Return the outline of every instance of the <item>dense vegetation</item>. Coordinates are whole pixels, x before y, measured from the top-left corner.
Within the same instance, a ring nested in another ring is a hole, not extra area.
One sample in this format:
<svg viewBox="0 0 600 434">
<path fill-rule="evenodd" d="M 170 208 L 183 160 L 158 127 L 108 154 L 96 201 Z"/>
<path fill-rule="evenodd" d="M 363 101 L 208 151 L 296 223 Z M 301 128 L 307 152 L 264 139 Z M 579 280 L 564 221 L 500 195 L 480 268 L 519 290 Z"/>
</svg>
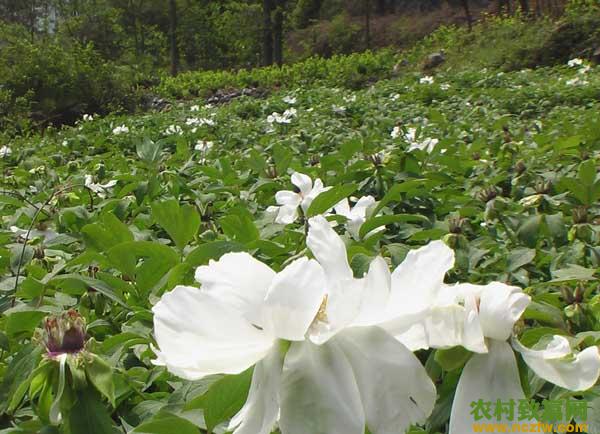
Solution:
<svg viewBox="0 0 600 434">
<path fill-rule="evenodd" d="M 3 173 L 1 202 L 0 266 L 3 316 L 1 320 L 2 422 L 6 433 L 52 432 L 49 409 L 57 393 L 57 365 L 40 364 L 42 348 L 32 336 L 44 316 L 75 307 L 87 321 L 88 350 L 99 357 L 85 368 L 74 366 L 61 399 L 65 433 L 104 432 L 111 426 L 142 433 L 192 432 L 224 422 L 242 406 L 248 377 L 183 382 L 153 363 L 152 304 L 177 284 L 193 284 L 194 268 L 231 251 L 248 251 L 277 270 L 306 249 L 303 222 L 287 225 L 273 224 L 274 193 L 290 186 L 290 171 L 304 172 L 336 188 L 318 206 L 324 210 L 345 196 L 371 194 L 379 202 L 355 239 L 346 238 L 350 262 L 356 275 L 361 275 L 372 257 L 380 253 L 395 267 L 408 251 L 430 240 L 443 239 L 455 250 L 457 261 L 447 281 L 485 283 L 496 280 L 523 287 L 534 300 L 524 315 L 519 338 L 530 347 L 550 333 L 573 337 L 579 348 L 599 344 L 600 306 L 596 278 L 600 260 L 597 219 L 599 192 L 596 170 L 600 141 L 599 109 L 600 75 L 598 68 L 575 64 L 506 73 L 492 69 L 437 74 L 430 79 L 413 72 L 357 90 L 320 85 L 287 89 L 262 99 L 244 96 L 218 108 L 193 99 L 165 112 L 83 119 L 73 128 L 46 131 L 43 137 L 18 138 L 2 150 Z M 446 431 L 453 391 L 467 354 L 450 350 L 430 350 L 417 353 L 438 386 L 438 404 L 423 430 L 432 433 Z M 538 398 L 564 396 L 567 392 L 538 380 L 525 383 L 527 396 Z M 598 404 L 597 389 L 576 397 Z M 365 234 L 382 225 L 386 230 L 365 238 Z M 430 152 L 420 145 L 439 139 Z M 532 376 L 525 365 L 520 365 L 524 379 Z"/>
<path fill-rule="evenodd" d="M 600 243 L 600 67 L 593 62 L 599 40 L 600 5 L 593 1 L 572 1 L 558 20 L 533 19 L 534 5 L 527 2 L 531 14 L 487 18 L 471 26 L 443 26 L 408 49 L 388 48 L 351 54 L 308 58 L 287 64 L 244 69 L 261 49 L 260 25 L 240 24 L 241 17 L 261 21 L 261 5 L 254 2 L 175 2 L 180 11 L 180 67 L 196 69 L 170 76 L 168 8 L 155 2 L 96 2 L 96 11 L 72 13 L 46 40 L 35 25 L 33 35 L 28 32 L 26 7 L 12 17 L 14 22 L 2 27 L 0 109 L 0 434 L 230 433 L 230 421 L 247 401 L 254 367 L 236 375 L 211 375 L 188 381 L 161 364 L 156 305 L 179 284 L 198 288 L 198 268 L 243 251 L 280 273 L 305 255 L 321 259 L 308 240 L 313 216 L 325 215 L 343 241 L 353 276 L 361 279 L 380 255 L 386 268 L 396 269 L 424 246 L 450 246 L 456 259 L 444 282 L 484 285 L 494 281 L 521 288 L 532 300 L 511 329 L 515 340 L 529 349 L 543 349 L 553 336 L 566 337 L 570 362 L 600 346 Z M 482 356 L 460 346 L 432 346 L 414 352 L 435 385 L 435 406 L 424 422 L 410 427 L 410 434 L 453 433 L 450 418 L 458 384 L 467 365 Z M 515 353 L 523 394 L 538 403 L 566 399 L 588 405 L 588 434 L 600 433 L 600 385 L 573 392 L 541 377 L 520 351 Z M 352 22 L 352 9 L 362 2 L 321 2 L 305 0 L 285 3 L 286 32 Z M 311 204 L 298 186 L 299 172 L 312 178 Z M 302 206 L 282 210 L 282 196 L 302 197 Z M 427 64 L 429 54 L 442 52 L 445 61 L 435 68 Z M 372 2 L 374 14 L 382 4 L 386 15 L 394 2 Z M 297 343 L 280 342 L 283 356 Z M 327 296 L 314 319 L 327 313 Z M 200 34 L 193 31 L 201 18 L 206 24 Z M 244 269 L 229 269 L 230 276 L 243 275 Z M 318 192 L 318 178 L 330 190 Z M 75 7 L 76 2 L 59 2 L 62 8 Z"/>
<path fill-rule="evenodd" d="M 499 66 L 506 70 L 543 65 L 562 64 L 572 57 L 591 57 L 599 42 L 600 13 L 596 1 L 573 1 L 558 22 L 549 21 L 563 7 L 545 7 L 543 1 L 529 3 L 525 13 L 513 2 L 468 1 L 473 19 L 487 11 L 494 12 L 469 31 L 459 2 L 416 2 L 412 1 L 362 2 L 310 1 L 260 2 L 256 1 L 186 2 L 83 0 L 77 1 L 29 0 L 21 2 L 0 2 L 0 10 L 4 19 L 0 24 L 0 74 L 3 78 L 0 90 L 0 135 L 10 137 L 53 125 L 72 124 L 86 113 L 128 113 L 147 109 L 157 93 L 170 98 L 192 95 L 206 96 L 223 87 L 305 85 L 309 79 L 356 88 L 381 78 L 389 78 L 396 63 L 407 57 L 410 70 L 418 69 L 424 57 L 435 50 L 448 50 L 448 60 L 458 67 L 465 51 L 480 57 L 466 65 Z M 325 62 L 322 58 L 389 46 L 385 53 Z M 408 55 L 398 49 L 410 47 L 437 28 L 436 32 Z M 515 18 L 496 20 L 496 13 L 509 13 Z M 285 67 L 254 68 L 283 62 Z M 341 68 L 345 73 L 340 79 L 334 76 Z M 309 69 L 313 74 L 301 74 Z"/>
</svg>

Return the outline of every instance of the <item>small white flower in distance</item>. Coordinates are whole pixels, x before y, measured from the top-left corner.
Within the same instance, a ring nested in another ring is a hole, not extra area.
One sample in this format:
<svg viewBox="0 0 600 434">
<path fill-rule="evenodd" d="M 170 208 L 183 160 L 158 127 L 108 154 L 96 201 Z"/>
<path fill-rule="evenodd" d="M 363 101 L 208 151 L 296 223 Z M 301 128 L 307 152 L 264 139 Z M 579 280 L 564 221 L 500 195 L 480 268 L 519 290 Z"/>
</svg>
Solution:
<svg viewBox="0 0 600 434">
<path fill-rule="evenodd" d="M 194 148 L 196 150 L 205 153 L 213 147 L 214 143 L 211 141 L 198 140 Z"/>
<path fill-rule="evenodd" d="M 177 125 L 171 125 L 167 127 L 164 133 L 167 135 L 182 135 L 183 133 L 183 131 L 181 127 Z"/>
<path fill-rule="evenodd" d="M 354 206 L 350 207 L 350 203 L 347 197 L 334 206 L 336 214 L 341 215 L 347 218 L 346 227 L 351 236 L 356 240 L 360 240 L 360 228 L 366 220 L 368 208 L 375 204 L 375 199 L 371 196 L 363 196 L 355 202 Z M 384 230 L 386 227 L 380 227 L 365 235 L 366 238 L 375 233 Z"/>
<path fill-rule="evenodd" d="M 401 95 L 397 93 L 390 95 L 390 99 L 393 101 L 396 101 L 400 99 Z"/>
<path fill-rule="evenodd" d="M 391 130 L 390 136 L 395 139 L 401 136 L 402 134 L 402 128 L 399 126 L 395 126 L 392 131 Z"/>
<path fill-rule="evenodd" d="M 332 111 L 337 114 L 344 114 L 346 111 L 347 110 L 345 106 L 339 106 L 334 104 L 333 106 L 332 104 Z"/>
<path fill-rule="evenodd" d="M 85 174 L 85 180 L 84 185 L 92 191 L 96 193 L 100 198 L 105 198 L 108 191 L 117 184 L 117 180 L 112 180 L 104 184 L 98 183 L 93 182 L 93 176 L 89 174 Z"/>
<path fill-rule="evenodd" d="M 439 140 L 434 138 L 425 138 L 422 140 L 417 140 L 417 128 L 410 127 L 404 137 L 409 144 L 408 151 L 419 150 L 423 150 L 427 152 L 427 153 L 431 153 L 435 147 L 439 142 Z"/>
<path fill-rule="evenodd" d="M 419 81 L 420 84 L 433 84 L 434 82 L 434 78 L 431 76 L 423 76 L 425 77 L 421 77 Z"/>
<path fill-rule="evenodd" d="M 579 58 L 575 58 L 570 60 L 569 60 L 567 64 L 568 66 L 573 68 L 576 67 L 583 65 L 583 59 Z"/>
<path fill-rule="evenodd" d="M 93 115 L 88 114 L 84 114 L 83 117 L 83 121 L 90 122 L 88 121 L 92 121 L 94 120 Z"/>
<path fill-rule="evenodd" d="M 193 105 L 190 107 L 190 111 L 199 111 L 200 109 L 199 105 Z"/>
<path fill-rule="evenodd" d="M 297 98 L 292 96 L 286 96 L 283 98 L 283 102 L 284 102 L 291 105 L 296 104 L 297 100 Z"/>
<path fill-rule="evenodd" d="M 114 128 L 112 132 L 115 135 L 119 135 L 129 133 L 129 128 L 123 124 Z"/>
<path fill-rule="evenodd" d="M 0 158 L 4 158 L 9 157 L 12 153 L 12 149 L 6 145 L 0 147 Z"/>
<path fill-rule="evenodd" d="M 451 85 L 447 83 L 444 83 L 440 85 L 440 88 L 445 91 L 449 90 L 451 87 Z"/>
</svg>

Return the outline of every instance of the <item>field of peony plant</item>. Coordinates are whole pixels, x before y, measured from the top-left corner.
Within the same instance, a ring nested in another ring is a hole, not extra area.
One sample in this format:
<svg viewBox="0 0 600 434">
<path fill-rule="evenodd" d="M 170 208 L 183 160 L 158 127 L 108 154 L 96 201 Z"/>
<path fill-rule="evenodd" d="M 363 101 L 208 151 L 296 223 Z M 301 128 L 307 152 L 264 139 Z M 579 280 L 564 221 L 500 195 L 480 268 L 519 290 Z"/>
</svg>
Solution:
<svg viewBox="0 0 600 434">
<path fill-rule="evenodd" d="M 4 434 L 52 433 L 241 434 L 465 434 L 477 431 L 474 422 L 506 423 L 535 421 L 584 424 L 588 434 L 600 433 L 600 300 L 598 276 L 600 265 L 600 68 L 574 58 L 568 65 L 506 73 L 491 69 L 423 75 L 412 73 L 358 90 L 313 86 L 274 92 L 266 97 L 242 96 L 222 105 L 210 105 L 199 99 L 175 103 L 168 110 L 125 117 L 86 115 L 76 126 L 20 138 L 0 146 L 0 432 Z"/>
</svg>

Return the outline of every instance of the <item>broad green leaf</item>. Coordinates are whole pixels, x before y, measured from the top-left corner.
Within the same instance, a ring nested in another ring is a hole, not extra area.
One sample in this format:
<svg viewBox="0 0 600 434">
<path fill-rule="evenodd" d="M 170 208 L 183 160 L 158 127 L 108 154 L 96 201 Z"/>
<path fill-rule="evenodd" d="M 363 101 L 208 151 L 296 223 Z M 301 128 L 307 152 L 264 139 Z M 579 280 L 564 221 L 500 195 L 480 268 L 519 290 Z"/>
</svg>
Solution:
<svg viewBox="0 0 600 434">
<path fill-rule="evenodd" d="M 182 250 L 196 235 L 201 224 L 200 216 L 194 206 L 190 205 L 185 205 L 181 206 L 177 200 L 173 199 L 161 202 L 156 202 L 152 204 L 152 215 L 155 220 L 169 235 L 175 243 L 178 248 Z"/>
<path fill-rule="evenodd" d="M 36 327 L 40 325 L 41 320 L 48 314 L 41 311 L 19 311 L 7 315 L 5 330 L 8 335 L 15 335 L 22 332 L 32 332 Z"/>
<path fill-rule="evenodd" d="M 86 361 L 85 370 L 88 381 L 90 381 L 103 396 L 107 398 L 111 405 L 115 406 L 115 392 L 112 368 L 99 356 L 95 354 L 90 354 L 90 361 Z"/>
<path fill-rule="evenodd" d="M 217 260 L 226 253 L 233 252 L 239 252 L 244 250 L 243 245 L 235 242 L 227 241 L 213 241 L 201 245 L 189 253 L 185 260 L 190 266 L 194 267 L 207 264 L 212 259 Z"/>
<path fill-rule="evenodd" d="M 349 196 L 357 190 L 358 186 L 354 183 L 350 183 L 334 187 L 320 194 L 313 200 L 306 213 L 309 218 L 323 213 L 329 210 L 343 199 Z"/>
<path fill-rule="evenodd" d="M 161 414 L 157 419 L 142 423 L 131 432 L 138 434 L 200 434 L 200 430 L 193 424 L 187 420 L 174 415 L 168 414 L 165 415 Z"/>
<path fill-rule="evenodd" d="M 452 371 L 460 368 L 466 364 L 472 354 L 471 352 L 461 346 L 457 346 L 452 348 L 446 349 L 442 349 L 436 350 L 435 355 L 435 360 L 444 370 L 448 371 Z"/>
<path fill-rule="evenodd" d="M 514 272 L 523 266 L 529 264 L 535 258 L 536 254 L 535 249 L 522 248 L 518 248 L 510 252 L 508 259 L 508 271 Z"/>
<path fill-rule="evenodd" d="M 367 220 L 360 228 L 359 232 L 359 236 L 362 238 L 370 232 L 375 229 L 382 226 L 394 223 L 420 223 L 429 224 L 429 220 L 425 217 L 420 215 L 410 214 L 398 214 L 396 215 L 391 215 L 379 216 L 373 217 Z"/>
<path fill-rule="evenodd" d="M 75 391 L 74 404 L 68 411 L 68 413 L 63 415 L 70 434 L 111 434 L 119 432 L 113 425 L 111 417 L 96 391 L 88 387 L 81 390 Z"/>
<path fill-rule="evenodd" d="M 208 431 L 212 431 L 215 426 L 229 419 L 237 413 L 242 407 L 246 400 L 252 377 L 253 370 L 251 368 L 238 375 L 232 375 L 226 376 L 214 383 L 206 393 L 188 403 L 186 409 L 191 409 L 202 408 L 204 411 L 204 416 Z"/>
<path fill-rule="evenodd" d="M 154 163 L 158 161 L 160 157 L 160 153 L 162 149 L 162 142 L 158 141 L 154 142 L 150 138 L 146 137 L 144 139 L 137 142 L 136 145 L 136 152 L 140 159 L 149 164 Z"/>
<path fill-rule="evenodd" d="M 80 290 L 82 294 L 90 288 L 95 290 L 124 307 L 129 308 L 123 299 L 121 294 L 117 294 L 114 289 L 105 282 L 101 280 L 88 277 L 76 274 L 66 274 L 64 275 L 59 275 L 51 279 L 49 283 L 60 285 L 64 282 L 75 284 Z"/>
</svg>

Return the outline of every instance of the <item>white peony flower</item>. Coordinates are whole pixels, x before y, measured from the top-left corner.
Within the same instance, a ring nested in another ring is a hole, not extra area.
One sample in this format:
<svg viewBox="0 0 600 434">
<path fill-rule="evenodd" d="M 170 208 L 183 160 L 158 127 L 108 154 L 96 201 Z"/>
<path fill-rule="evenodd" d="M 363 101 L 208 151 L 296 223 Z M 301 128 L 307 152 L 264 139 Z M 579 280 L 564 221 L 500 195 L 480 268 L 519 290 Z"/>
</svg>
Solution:
<svg viewBox="0 0 600 434">
<path fill-rule="evenodd" d="M 88 122 L 90 122 L 94 120 L 93 115 L 88 114 L 84 114 L 83 117 L 83 121 Z"/>
<path fill-rule="evenodd" d="M 212 148 L 214 144 L 212 141 L 208 141 L 198 140 L 194 148 L 194 149 L 203 153 L 207 152 Z"/>
<path fill-rule="evenodd" d="M 275 196 L 276 201 L 279 206 L 272 206 L 267 209 L 268 212 L 278 212 L 274 222 L 281 224 L 291 224 L 299 217 L 298 208 L 299 206 L 305 214 L 312 202 L 318 195 L 330 189 L 330 187 L 324 187 L 321 180 L 317 179 L 313 182 L 311 178 L 307 175 L 296 172 L 291 177 L 292 184 L 297 187 L 298 192 L 285 190 L 277 192 Z"/>
<path fill-rule="evenodd" d="M 569 60 L 567 64 L 568 66 L 573 68 L 576 67 L 583 65 L 583 59 L 579 58 L 575 58 L 570 60 Z"/>
<path fill-rule="evenodd" d="M 429 84 L 427 85 L 433 84 L 435 80 L 434 79 L 432 76 L 423 76 L 425 77 L 421 77 L 419 81 L 420 84 Z"/>
<path fill-rule="evenodd" d="M 12 149 L 6 145 L 2 145 L 4 146 L 0 147 L 0 158 L 5 158 L 10 156 L 11 154 L 12 156 Z"/>
<path fill-rule="evenodd" d="M 169 371 L 183 378 L 196 380 L 212 374 L 238 374 L 255 365 L 247 401 L 239 413 L 233 417 L 228 428 L 236 434 L 269 434 L 277 420 L 282 434 L 363 434 L 367 427 L 372 434 L 403 432 L 412 424 L 423 423 L 433 409 L 436 397 L 435 387 L 417 358 L 403 345 L 377 326 L 373 318 L 380 317 L 373 309 L 377 297 L 369 289 L 382 287 L 371 276 L 355 279 L 349 266 L 344 244 L 323 216 L 311 219 L 307 243 L 317 260 L 299 258 L 277 273 L 245 253 L 230 253 L 197 269 L 195 278 L 202 284 L 200 289 L 180 286 L 165 294 L 153 308 L 155 334 L 158 345 L 156 364 L 165 365 Z M 380 257 L 370 268 L 388 267 Z M 280 340 L 291 341 L 286 352 L 280 349 Z M 411 375 L 397 375 L 408 371 Z"/>
<path fill-rule="evenodd" d="M 351 236 L 356 240 L 360 239 L 359 234 L 361 226 L 366 220 L 366 215 L 368 208 L 376 202 L 372 196 L 363 196 L 351 207 L 347 198 L 342 200 L 336 205 L 334 207 L 336 214 L 341 215 L 347 218 L 346 227 Z M 367 237 L 375 232 L 375 230 L 366 236 Z M 379 231 L 384 229 L 384 227 L 380 227 Z"/>
<path fill-rule="evenodd" d="M 88 174 L 85 177 L 84 185 L 89 189 L 97 194 L 101 198 L 105 198 L 108 191 L 117 184 L 117 180 L 112 180 L 104 184 L 94 183 L 92 175 Z"/>
<path fill-rule="evenodd" d="M 115 127 L 112 131 L 112 133 L 115 135 L 119 135 L 129 133 L 129 129 L 128 127 L 124 125 L 122 125 Z"/>
<path fill-rule="evenodd" d="M 297 98 L 292 96 L 285 96 L 282 101 L 288 104 L 292 105 L 296 104 L 297 100 Z"/>
<path fill-rule="evenodd" d="M 392 321 L 382 326 L 412 350 L 431 348 L 449 348 L 460 345 L 468 350 L 476 353 L 465 366 L 458 384 L 451 414 L 449 434 L 473 433 L 472 424 L 471 403 L 475 397 L 488 401 L 525 399 L 520 383 L 517 365 L 513 350 L 507 341 L 511 339 L 514 325 L 532 300 L 521 289 L 497 282 L 486 285 L 461 284 L 443 285 L 444 274 L 454 266 L 454 252 L 442 242 L 435 242 L 410 253 L 405 260 L 392 274 L 390 288 L 398 287 L 397 291 L 413 304 L 413 324 L 403 324 Z M 590 347 L 574 355 L 566 338 L 555 336 L 545 348 L 533 350 L 524 347 L 513 338 L 511 342 L 514 349 L 522 354 L 524 360 L 539 377 L 565 388 L 578 391 L 592 387 L 600 375 L 600 355 L 596 347 Z M 409 270 L 398 273 L 406 277 L 412 269 L 412 280 L 394 280 L 394 274 L 404 268 Z M 431 283 L 428 290 L 417 290 L 414 285 L 422 285 L 421 280 Z M 414 312 L 421 310 L 418 306 L 422 307 L 420 320 L 414 318 Z M 416 303 L 410 299 L 415 294 L 421 295 Z M 386 270 L 382 269 L 384 277 Z"/>
<path fill-rule="evenodd" d="M 416 138 L 417 132 L 417 128 L 409 128 L 407 132 L 404 136 L 405 139 L 409 144 L 408 152 L 412 151 L 416 149 L 425 151 L 430 154 L 439 142 L 439 140 L 434 138 L 426 138 L 420 141 Z"/>
<path fill-rule="evenodd" d="M 200 109 L 199 105 L 193 105 L 190 107 L 190 111 L 199 111 Z"/>
<path fill-rule="evenodd" d="M 182 135 L 183 133 L 183 131 L 181 127 L 177 125 L 170 125 L 165 129 L 164 134 L 167 135 Z"/>
<path fill-rule="evenodd" d="M 275 123 L 282 124 L 290 124 L 293 118 L 297 116 L 297 111 L 294 107 L 289 109 L 285 110 L 283 114 L 281 114 L 274 112 L 267 117 L 267 122 L 271 124 Z"/>
</svg>

